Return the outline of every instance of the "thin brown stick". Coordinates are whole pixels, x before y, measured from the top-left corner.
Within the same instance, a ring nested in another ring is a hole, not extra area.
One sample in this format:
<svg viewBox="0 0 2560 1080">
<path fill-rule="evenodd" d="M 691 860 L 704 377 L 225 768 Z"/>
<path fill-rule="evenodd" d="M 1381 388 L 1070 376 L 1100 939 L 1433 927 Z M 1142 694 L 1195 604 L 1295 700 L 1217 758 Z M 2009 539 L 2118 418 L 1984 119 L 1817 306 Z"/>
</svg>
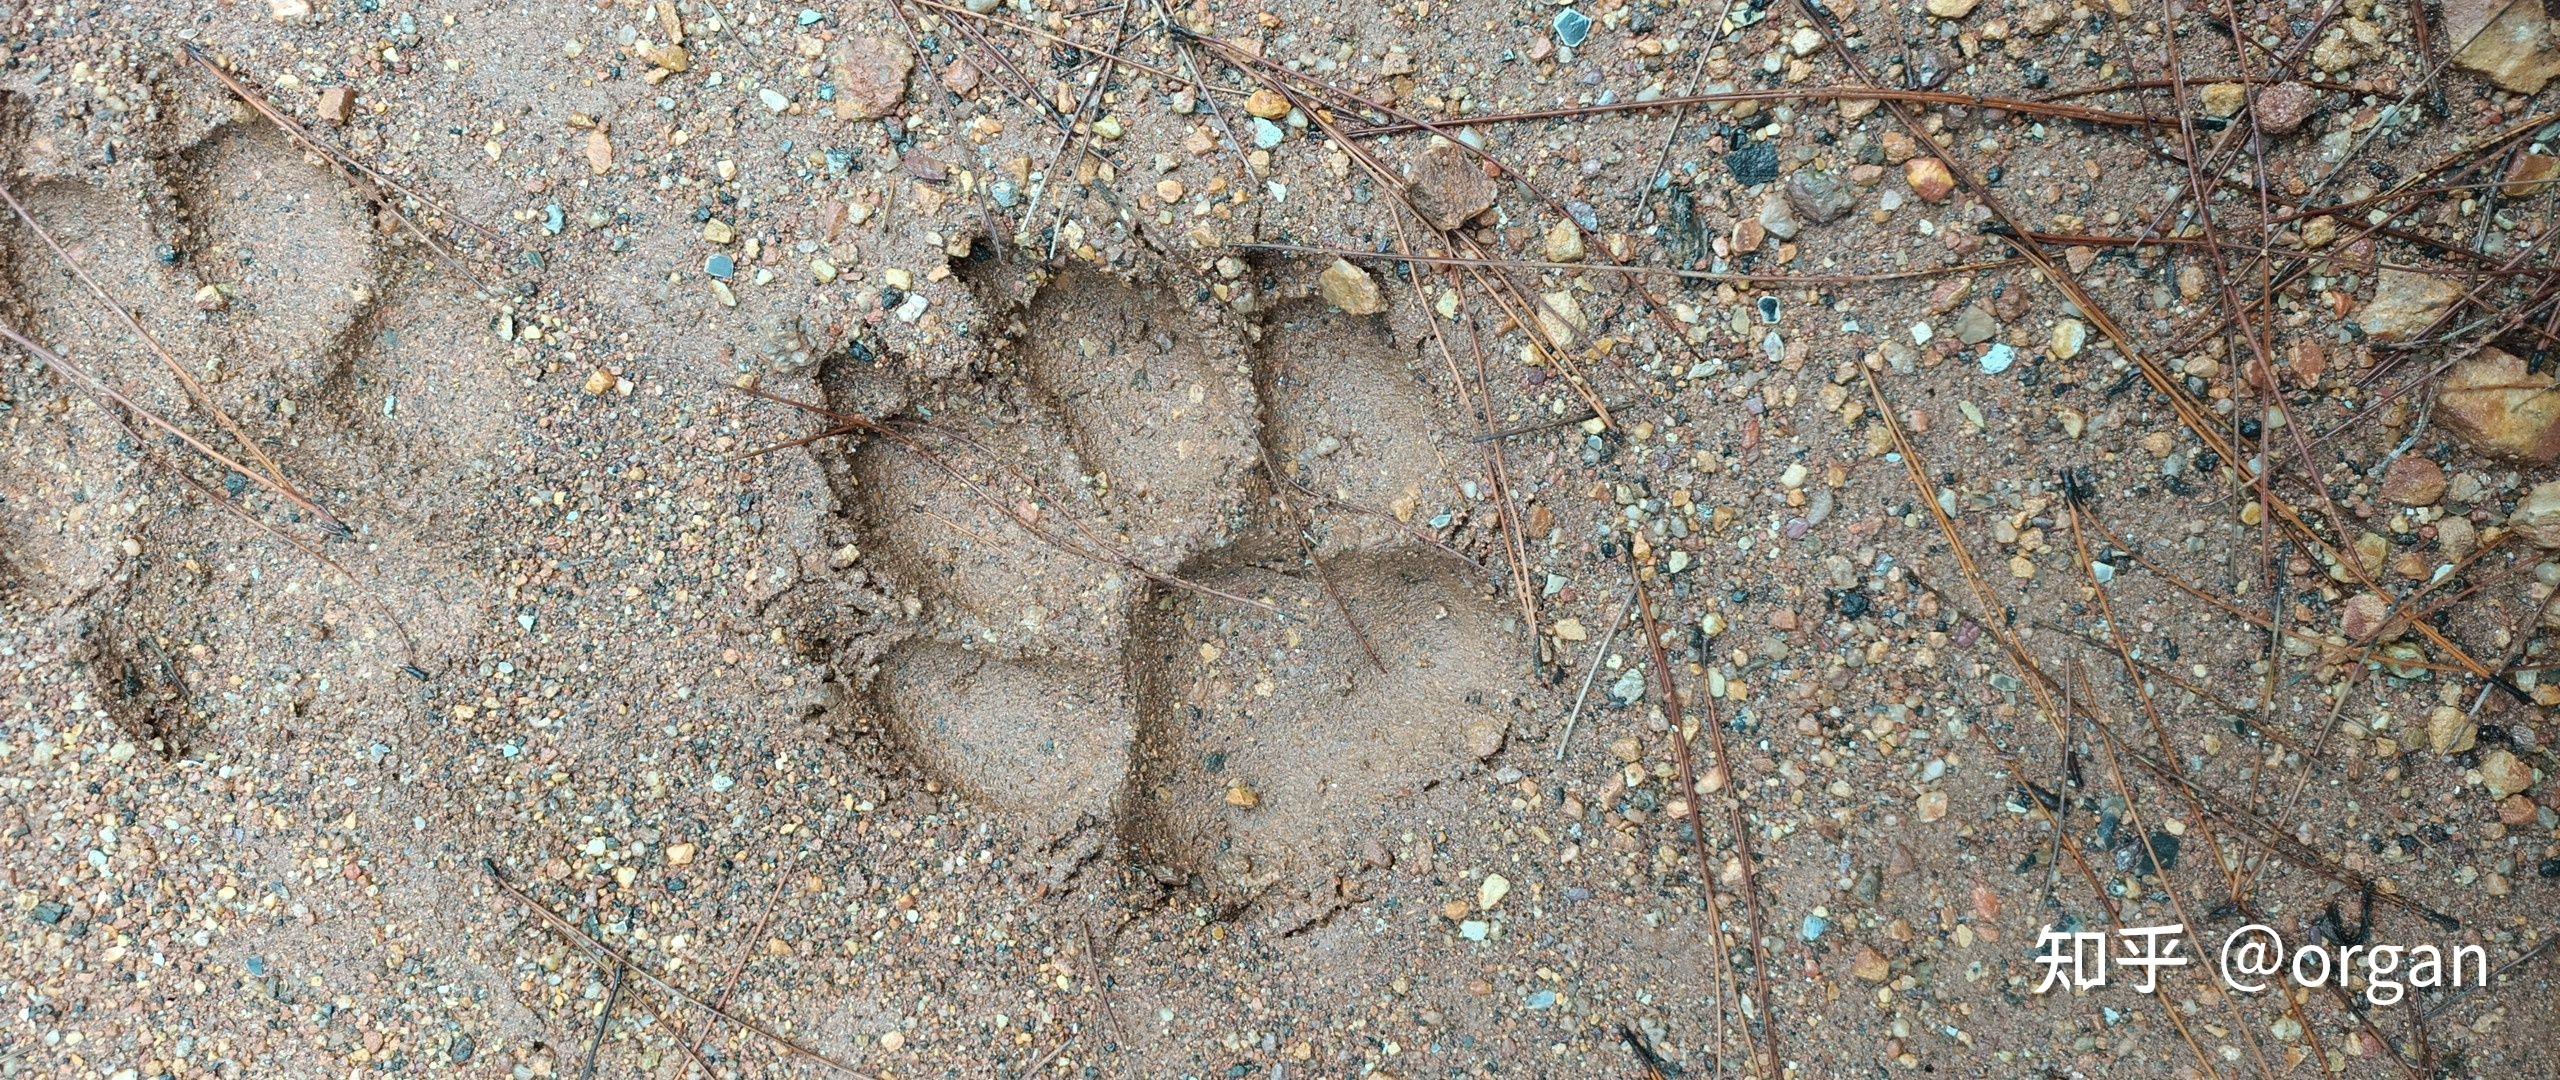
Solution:
<svg viewBox="0 0 2560 1080">
<path fill-rule="evenodd" d="M 1583 119 L 1606 114 L 1750 102 L 1868 100 L 1893 103 L 1997 109 L 2016 114 L 2078 121 L 2097 125 L 2153 129 L 2170 126 L 2174 121 L 2108 110 L 1950 92 L 1847 86 L 1769 89 L 1658 97 L 1647 100 L 1624 100 L 1607 104 L 1472 115 L 1431 121 L 1432 126 L 1458 128 L 1553 120 Z M 1423 125 L 1413 120 L 1380 124 L 1351 130 L 1351 137 L 1363 139 L 1423 130 Z"/>
<path fill-rule="evenodd" d="M 2296 81 L 2310 88 L 2336 93 L 2363 94 L 2365 90 L 2351 84 L 2313 80 L 2289 80 L 2260 76 L 2216 75 L 2189 75 L 2185 82 L 2209 84 L 2231 83 L 2253 86 L 2273 85 L 2289 81 Z M 2110 93 L 2163 89 L 2171 86 L 2170 79 L 2139 79 L 2047 93 L 2036 100 L 2051 103 Z"/>
<path fill-rule="evenodd" d="M 629 968 L 624 965 L 616 965 L 610 991 L 599 1014 L 585 1057 L 585 1062 L 581 1074 L 584 1080 L 595 1080 L 602 1044 L 608 1032 L 613 1014 L 624 989 Z"/>
<path fill-rule="evenodd" d="M 1694 753 L 1682 714 L 1679 693 L 1643 579 L 1643 568 L 1636 563 L 1630 548 L 1627 557 L 1631 586 L 1649 654 L 1649 664 L 1670 732 L 1692 850 L 1698 864 L 1699 884 L 1708 909 L 1709 935 L 1716 948 L 1719 973 L 1729 977 L 1732 965 L 1730 947 L 1724 942 L 1723 917 L 1717 892 L 1718 874 L 1705 837 Z M 1769 1012 L 1767 964 L 1746 828 L 1737 797 L 1731 802 L 1733 822 L 1744 876 L 1743 887 L 1750 902 L 1749 925 L 1756 1009 L 1767 1038 L 1754 1047 L 1763 1080 L 1783 1080 L 1785 1074 L 1778 1050 L 1775 1019 Z M 1702 725 L 1715 732 L 1718 765 L 1726 771 L 1726 788 L 1733 786 L 1733 769 L 1721 743 L 1721 734 L 1712 717 Z M 1721 1001 L 1716 1012 L 1719 1025 L 1725 1020 Z M 1720 1062 L 1723 1049 L 1721 1038 L 1715 1051 Z"/>
<path fill-rule="evenodd" d="M 1697 281 L 1730 282 L 1783 287 L 1863 284 L 1904 281 L 2002 269 L 2019 264 L 2022 260 L 2009 258 L 1906 271 L 1828 274 L 1767 274 L 1703 271 L 1636 263 L 1564 263 L 1530 260 L 1490 259 L 1393 253 L 1334 246 L 1269 243 L 1241 243 L 1233 246 L 1239 250 L 1335 257 L 1356 261 L 1373 260 L 1419 265 L 1541 271 L 1585 272 L 1667 277 Z"/>
<path fill-rule="evenodd" d="M 23 205 L 5 183 L 0 183 L 0 198 L 95 299 L 134 332 L 180 384 L 192 402 L 216 421 L 261 468 L 234 467 L 238 471 L 343 532 L 346 527 L 324 508 L 298 490 L 263 448 L 247 435 L 195 377 L 145 328 L 132 312 L 97 283 L 44 226 Z M 12 332 L 9 337 L 26 348 L 30 343 Z M 201 443 L 182 435 L 201 448 Z"/>
<path fill-rule="evenodd" d="M 1055 44 L 1098 55 L 1105 55 L 1105 50 L 1091 43 L 1079 42 L 1015 20 L 971 11 L 964 7 L 933 0 L 901 0 L 906 3 L 913 3 L 954 19 L 963 24 L 978 23 L 1012 31 Z M 1178 82 L 1190 82 L 1181 72 L 1143 62 L 1122 54 L 1113 54 L 1109 57 L 1123 66 Z M 1245 92 L 1221 87 L 1212 87 L 1213 92 L 1242 97 Z"/>
<path fill-rule="evenodd" d="M 837 1059 L 714 1004 L 660 978 L 619 951 L 607 946 L 509 881 L 493 860 L 483 859 L 483 869 L 492 882 L 519 905 L 532 912 L 573 944 L 583 947 L 599 960 L 621 965 L 664 994 L 758 1036 L 795 1055 L 858 1080 L 871 1080 L 870 1076 Z"/>
<path fill-rule="evenodd" d="M 1191 85 L 1197 92 L 1199 102 L 1207 108 L 1245 178 L 1249 188 L 1259 189 L 1263 180 L 1251 165 L 1251 157 L 1235 133 L 1227 115 L 1201 74 L 1189 38 L 1177 32 L 1163 0 L 1149 0 L 1156 13 L 1158 28 L 1173 45 Z"/>
<path fill-rule="evenodd" d="M 1599 414 L 1604 423 L 1615 426 L 1606 407 L 1563 345 L 1550 337 L 1529 310 L 1529 301 L 1508 280 L 1469 269 L 1465 275 L 1476 281 L 1489 299 L 1502 308 L 1562 374 L 1567 385 Z M 1279 92 L 1296 104 L 1394 199 L 1394 204 L 1428 227 L 1433 220 L 1414 203 L 1404 184 L 1376 157 L 1349 140 L 1324 109 L 1307 100 L 1298 83 L 1280 85 Z M 1269 64 L 1213 39 L 1199 39 L 1213 52 L 1236 66 L 1260 69 L 1286 81 L 1303 79 L 1287 68 Z M 1455 231 L 1431 230 L 1452 253 L 1469 252 L 1482 254 L 1475 244 Z"/>
<path fill-rule="evenodd" d="M 359 175 L 374 187 L 374 201 L 394 216 L 443 261 L 478 284 L 487 285 L 451 246 L 427 231 L 399 207 L 393 195 L 412 200 L 440 216 L 463 225 L 502 247 L 507 243 L 499 234 L 456 212 L 348 154 L 322 142 L 304 126 L 280 113 L 262 96 L 210 60 L 199 46 L 184 45 L 186 55 L 290 138 L 326 160 L 352 185 Z"/>
<path fill-rule="evenodd" d="M 2117 319 L 2091 295 L 2075 273 L 2027 238 L 2032 231 L 1987 183 L 1936 139 L 1903 102 L 1888 100 L 1883 104 L 1926 150 L 1944 164 L 1960 186 L 1977 198 L 2004 228 L 2013 248 L 2080 311 L 2161 396 L 2167 399 L 2182 425 L 2226 462 L 2250 461 L 2220 430 L 2214 413 L 2201 403 L 2150 353 L 2139 347 Z M 2316 531 L 2291 501 L 2271 494 L 2265 510 L 2348 573 L 2354 584 L 2370 589 L 2380 588 L 2359 562 Z M 1875 86 L 1878 82 L 1860 58 L 1845 47 L 1844 32 L 1832 13 L 1806 0 L 1796 0 L 1795 7 L 1814 25 L 1863 85 Z M 2430 625 L 2419 624 L 2414 629 L 2478 678 L 2489 674 L 2479 661 Z M 2314 488 L 2326 502 L 2326 491 Z"/>
<path fill-rule="evenodd" d="M 1332 573 L 1317 552 L 1312 515 L 1308 507 L 1289 499 L 1285 493 L 1289 486 L 1280 482 L 1279 469 L 1266 444 L 1260 447 L 1265 472 L 1274 480 L 1273 500 L 1283 506 L 1295 525 L 1303 556 L 1318 578 L 1324 591 L 1362 650 L 1381 675 L 1388 671 L 1385 660 L 1354 612 Z"/>
<path fill-rule="evenodd" d="M 2527 965 L 2554 951 L 2555 946 L 2560 946 L 2560 932 L 2546 934 L 2538 944 L 2488 974 L 2487 983 L 2494 985 L 2499 978 Z M 2444 1012 L 2461 1004 L 2483 987 L 2469 986 L 2428 1007 L 2425 1014 L 2429 1018 L 2438 1017 Z"/>
<path fill-rule="evenodd" d="M 767 892 L 757 924 L 743 943 L 714 1001 L 715 1006 L 725 1008 L 756 952 L 763 942 L 778 908 L 781 895 L 789 877 L 784 866 L 778 863 L 773 883 Z M 705 1025 L 689 1039 L 684 1038 L 681 1027 L 677 1028 L 679 1041 L 687 1043 L 688 1058 L 698 1058 L 709 1036 L 709 1026 Z M 764 833 L 759 836 L 760 843 L 771 838 L 772 833 Z"/>
<path fill-rule="evenodd" d="M 1529 172 L 1513 167 L 1473 141 L 1426 118 L 1351 92 L 1336 85 L 1249 52 L 1226 49 L 1231 62 L 1365 110 L 1411 124 L 1448 140 L 1453 146 L 1485 163 L 1574 228 L 1585 244 L 1605 262 L 1620 264 L 1630 261 L 1617 255 L 1610 242 L 1580 220 L 1574 209 L 1533 181 Z M 1662 300 L 1635 278 L 1630 285 L 1668 341 L 1684 350 L 1697 363 L 1707 360 Z M 1512 316 L 1547 352 L 1560 355 L 1556 365 L 1567 375 L 1568 384 L 1589 401 L 1594 395 L 1567 359 L 1562 359 L 1562 343 L 1550 340 L 1544 327 L 1513 312 Z M 1478 243 L 1454 231 L 1440 237 L 1452 254 L 1486 255 Z M 1510 293 L 1521 309 L 1532 306 L 1506 275 L 1496 274 L 1490 278 L 1501 289 L 1487 294 L 1502 305 L 1502 291 Z M 1350 148 L 1328 113 L 1316 112 L 1326 135 L 1366 162 L 1375 158 Z M 1615 426 L 1606 409 L 1595 400 L 1591 402 L 1606 426 Z M 1389 180 L 1382 183 L 1402 200 L 1403 185 Z M 1624 368 L 1626 361 L 1613 352 L 1610 357 Z M 1536 306 L 1551 311 L 1542 296 Z M 1486 275 L 1469 271 L 1481 284 Z"/>
<path fill-rule="evenodd" d="M 1991 634 L 2036 700 L 2042 714 L 2066 754 L 2073 742 L 2067 719 L 2073 714 L 2055 700 L 2051 689 L 2060 684 L 2045 672 L 2002 616 L 2006 610 L 1993 601 L 1990 589 L 1952 517 L 1941 503 L 1926 462 L 1912 443 L 1873 369 L 1861 364 L 1858 369 L 1893 446 L 1901 454 L 1907 477 L 1920 502 L 1928 506 L 1942 536 L 1952 551 L 1981 617 L 1976 621 Z M 2077 840 L 2068 834 L 2057 811 L 2032 800 L 2052 826 L 2054 843 L 2068 854 L 2112 925 L 2123 926 L 2122 910 L 2097 877 Z M 1965 731 L 1988 750 L 2021 788 L 2030 784 L 2024 763 L 1982 724 L 1967 724 Z M 2221 1076 L 2180 1012 L 2156 994 L 2164 1015 L 2188 1046 L 2204 1076 Z M 1963 608 L 1941 592 L 1952 608 Z"/>
<path fill-rule="evenodd" d="M 1580 716 L 1616 636 L 1632 613 L 1637 601 L 1637 594 L 1631 589 L 1627 598 L 1610 621 L 1595 651 L 1591 654 L 1584 679 L 1561 729 L 1554 756 L 1559 763 L 1563 761 Z"/>
<path fill-rule="evenodd" d="M 275 477 L 233 459 L 152 410 L 148 409 L 67 358 L 34 341 L 6 323 L 0 323 L 0 335 L 42 363 L 61 372 L 92 395 L 115 405 L 177 439 L 208 461 L 288 500 L 294 499 L 294 494 Z"/>
<path fill-rule="evenodd" d="M 2078 564 L 2098 605 L 2100 613 L 2163 760 L 2173 770 L 2179 769 L 2179 756 L 2154 700 L 2143 686 L 2129 643 L 2125 640 L 2108 592 L 2095 573 L 2093 558 L 2078 516 L 2078 500 L 2069 498 L 2070 521 Z M 2122 769 L 2121 755 L 2107 742 L 2107 762 L 2128 818 L 2181 924 L 2196 925 L 2154 844 L 2142 810 Z M 2226 872 L 2225 884 L 2237 888 L 2211 815 L 2188 787 L 2179 787 L 2190 812 L 2201 821 L 2212 866 Z M 2272 1077 L 2276 1074 L 2255 1034 L 2253 1027 L 2235 995 L 2221 995 L 2262 1075 Z M 2093 699 L 2084 713 L 2096 724 L 2099 715 Z"/>
<path fill-rule="evenodd" d="M 74 363 L 0 321 L 0 334 L 41 363 L 60 372 L 95 398 L 124 410 L 117 418 L 139 445 L 149 443 L 133 425 L 135 419 L 169 434 L 212 463 L 274 490 L 269 479 L 219 453 L 153 410 L 138 403 Z M 311 544 L 287 533 L 252 513 L 228 495 L 218 492 L 181 469 L 173 467 L 170 472 L 215 505 L 264 534 L 313 559 L 350 585 L 361 583 L 350 570 Z M 417 644 L 402 620 L 376 592 L 362 594 L 402 642 L 407 667 L 417 671 Z"/>
<path fill-rule="evenodd" d="M 1684 105 L 1676 108 L 1652 167 L 1641 179 L 1633 204 L 1638 211 L 1645 207 L 1657 185 L 1667 182 L 1671 157 L 1690 112 L 1690 107 Z M 1693 60 L 1686 83 L 1690 95 L 1694 96 L 1703 80 L 1707 64 L 1716 46 L 1724 37 L 1734 0 L 1726 0 L 1713 18 L 1704 40 L 1695 47 Z"/>
<path fill-rule="evenodd" d="M 1084 953 L 1092 973 L 1092 983 L 1099 1012 L 1104 1022 L 1104 1029 L 1114 1040 L 1126 1045 L 1127 1038 L 1110 1003 L 1107 978 L 1100 962 L 1094 934 L 1089 921 L 1079 917 L 1078 921 Z"/>
</svg>

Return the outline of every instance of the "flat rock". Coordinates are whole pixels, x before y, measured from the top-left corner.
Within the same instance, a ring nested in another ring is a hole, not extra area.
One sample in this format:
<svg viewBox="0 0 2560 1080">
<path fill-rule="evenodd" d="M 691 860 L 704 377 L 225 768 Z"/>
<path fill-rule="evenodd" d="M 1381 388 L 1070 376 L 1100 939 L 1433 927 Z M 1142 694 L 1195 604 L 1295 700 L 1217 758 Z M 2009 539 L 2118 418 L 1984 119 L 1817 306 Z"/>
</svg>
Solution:
<svg viewBox="0 0 2560 1080">
<path fill-rule="evenodd" d="M 2360 644 L 2375 644 L 2389 641 L 2406 632 L 2406 620 L 2394 617 L 2391 600 L 2374 593 L 2363 593 L 2349 599 L 2343 606 L 2340 628 L 2350 642 Z"/>
<path fill-rule="evenodd" d="M 2508 171 L 2501 192 L 2508 199 L 2527 199 L 2548 190 L 2556 179 L 2560 179 L 2560 157 L 2542 153 L 2526 152 L 2518 155 Z"/>
<path fill-rule="evenodd" d="M 2503 89 L 2526 94 L 2539 93 L 2560 71 L 2560 29 L 2547 15 L 2546 0 L 2448 0 L 2443 9 L 2446 40 L 2463 43 L 2452 57 L 2456 66 L 2480 75 Z"/>
<path fill-rule="evenodd" d="M 1990 313 L 1979 304 L 1971 304 L 1961 313 L 1955 323 L 1955 331 L 1959 339 L 1968 345 L 1979 345 L 1992 339 L 1998 332 L 1997 322 Z"/>
<path fill-rule="evenodd" d="M 2519 535 L 2545 549 L 2560 548 L 2560 482 L 2545 482 L 2534 487 L 2518 504 L 2509 517 L 2508 526 Z"/>
<path fill-rule="evenodd" d="M 2237 115 L 2247 102 L 2247 89 L 2239 83 L 2210 83 L 2199 90 L 2200 103 L 2208 115 L 2220 118 L 2229 118 Z"/>
<path fill-rule="evenodd" d="M 1855 954 L 1851 967 L 1852 976 L 1864 982 L 1879 984 L 1887 981 L 1891 975 L 1891 966 L 1888 959 L 1871 947 L 1862 946 Z"/>
<path fill-rule="evenodd" d="M 2476 744 L 2476 724 L 2464 710 L 2447 706 L 2438 706 L 2430 712 L 2427 728 L 2429 744 L 2436 753 L 2450 755 L 2469 751 Z"/>
<path fill-rule="evenodd" d="M 1498 193 L 1495 182 L 1468 151 L 1454 143 L 1437 143 L 1420 155 L 1410 174 L 1415 202 L 1435 228 L 1445 231 L 1457 228 L 1492 206 Z"/>
<path fill-rule="evenodd" d="M 1569 220 L 1559 220 L 1549 228 L 1544 237 L 1544 251 L 1548 261 L 1562 263 L 1580 262 L 1587 256 L 1587 249 L 1576 223 Z"/>
<path fill-rule="evenodd" d="M 2493 795 L 2502 798 L 2530 790 L 2536 781 L 2534 768 L 2506 749 L 2501 748 L 2491 751 L 2483 757 L 2479 768 L 2483 783 Z"/>
<path fill-rule="evenodd" d="M 1921 156 L 1910 159 L 1905 165 L 1906 180 L 1917 196 L 1930 203 L 1943 203 L 1950 197 L 1957 184 L 1946 163 L 1932 156 Z"/>
<path fill-rule="evenodd" d="M 1801 225 L 1792 208 L 1790 200 L 1775 192 L 1764 197 L 1758 220 L 1768 234 L 1783 241 L 1793 239 L 1800 231 Z"/>
<path fill-rule="evenodd" d="M 1850 187 L 1829 173 L 1807 170 L 1792 174 L 1785 187 L 1785 194 L 1789 203 L 1802 218 L 1815 224 L 1826 224 L 1837 220 L 1856 205 L 1856 195 Z"/>
<path fill-rule="evenodd" d="M 837 118 L 845 120 L 872 120 L 888 115 L 903 101 L 914 65 L 913 55 L 903 44 L 883 38 L 864 36 L 841 40 L 835 47 L 830 62 L 835 95 L 832 107 Z"/>
<path fill-rule="evenodd" d="M 2524 360 L 2496 348 L 2485 348 L 2453 367 L 2438 387 L 2435 419 L 2468 447 L 2489 457 L 2545 465 L 2560 459 L 2560 393 L 2555 393 L 2552 378 L 2530 374 Z"/>
<path fill-rule="evenodd" d="M 2374 295 L 2357 314 L 2357 323 L 2368 337 L 2385 342 L 2398 342 L 2425 332 L 2464 294 L 2461 286 L 2455 282 L 2416 272 L 2386 269 L 2378 274 Z"/>
<path fill-rule="evenodd" d="M 2318 92 L 2312 88 L 2300 82 L 2285 82 L 2261 88 L 2256 100 L 2255 111 L 2259 128 L 2263 133 L 2276 135 L 2288 134 L 2301 128 L 2318 106 Z"/>
<path fill-rule="evenodd" d="M 352 116 L 355 97 L 350 87 L 329 87 L 318 96 L 318 111 L 322 118 L 333 124 L 342 125 L 348 123 Z"/>
<path fill-rule="evenodd" d="M 1255 90 L 1248 98 L 1245 104 L 1245 110 L 1250 116 L 1270 120 L 1281 120 L 1288 116 L 1292 108 L 1287 98 L 1275 90 L 1266 87 Z"/>
<path fill-rule="evenodd" d="M 2424 457 L 2406 456 L 2394 462 L 2383 477 L 2382 494 L 2387 500 L 2408 507 L 2421 507 L 2435 504 L 2443 498 L 2447 487 L 2447 479 L 2441 467 Z"/>
<path fill-rule="evenodd" d="M 1320 273 L 1317 284 L 1320 296 L 1331 305 L 1351 315 L 1372 315 L 1386 310 L 1381 291 L 1374 278 L 1364 270 L 1346 260 L 1337 258 Z"/>
</svg>

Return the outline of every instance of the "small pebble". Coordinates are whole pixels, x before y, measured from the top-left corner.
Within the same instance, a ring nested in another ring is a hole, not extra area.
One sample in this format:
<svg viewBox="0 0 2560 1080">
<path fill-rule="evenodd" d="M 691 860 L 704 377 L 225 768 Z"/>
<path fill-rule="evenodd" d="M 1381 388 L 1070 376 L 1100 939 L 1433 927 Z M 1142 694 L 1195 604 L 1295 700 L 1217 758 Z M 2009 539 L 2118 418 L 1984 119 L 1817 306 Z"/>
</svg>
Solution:
<svg viewBox="0 0 2560 1080">
<path fill-rule="evenodd" d="M 1553 21 L 1554 36 L 1557 44 L 1570 48 L 1578 48 L 1585 43 L 1593 23 L 1592 19 L 1573 8 L 1566 8 L 1558 13 Z"/>
</svg>

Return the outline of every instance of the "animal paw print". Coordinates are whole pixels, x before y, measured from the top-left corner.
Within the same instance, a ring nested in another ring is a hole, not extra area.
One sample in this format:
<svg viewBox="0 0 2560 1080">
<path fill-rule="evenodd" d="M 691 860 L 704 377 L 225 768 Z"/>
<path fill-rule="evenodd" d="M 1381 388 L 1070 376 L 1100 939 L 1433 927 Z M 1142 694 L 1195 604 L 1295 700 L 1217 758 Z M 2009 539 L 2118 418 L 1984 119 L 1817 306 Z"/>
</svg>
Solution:
<svg viewBox="0 0 2560 1080">
<path fill-rule="evenodd" d="M 918 631 L 883 655 L 868 685 L 872 710 L 919 767 L 1029 831 L 1054 838 L 1106 834 L 1136 866 L 1254 895 L 1285 878 L 1336 868 L 1355 858 L 1390 809 L 1495 752 L 1515 711 L 1521 645 L 1477 574 L 1388 516 L 1456 499 L 1441 402 L 1385 326 L 1299 299 L 1247 327 L 1223 311 L 1201 312 L 1171 291 L 1077 269 L 1037 289 L 978 378 L 892 423 L 914 441 L 873 438 L 848 446 L 846 507 L 864 566 L 916 600 Z M 1033 537 L 1034 528 L 1107 559 L 1089 559 Z M 1265 470 L 1280 469 L 1290 482 L 1276 493 Z"/>
<path fill-rule="evenodd" d="M 336 174 L 262 122 L 237 120 L 140 163 L 139 195 L 62 177 L 12 187 L 61 255 L 15 214 L 0 208 L 0 283 L 16 301 L 0 317 L 145 407 L 238 458 L 248 456 L 194 401 L 139 337 L 71 269 L 72 264 L 126 308 L 286 478 L 353 525 L 368 548 L 398 551 L 431 531 L 392 503 L 489 448 L 463 432 L 492 430 L 486 418 L 486 319 L 468 297 L 428 281 L 385 298 L 397 274 L 377 241 L 373 214 Z M 452 652 L 465 621 L 450 616 L 482 591 L 420 560 L 385 559 L 359 587 L 312 559 L 269 542 L 202 494 L 173 480 L 173 466 L 305 540 L 321 536 L 311 517 L 187 455 L 154 430 L 22 357 L 0 369 L 11 422 L 0 426 L 0 585 L 82 641 L 76 652 L 128 729 L 179 751 L 189 711 L 187 686 L 217 684 L 212 675 L 363 655 L 354 668 L 385 685 L 404 667 Z M 354 544 L 314 542 L 335 560 L 359 560 Z"/>
</svg>

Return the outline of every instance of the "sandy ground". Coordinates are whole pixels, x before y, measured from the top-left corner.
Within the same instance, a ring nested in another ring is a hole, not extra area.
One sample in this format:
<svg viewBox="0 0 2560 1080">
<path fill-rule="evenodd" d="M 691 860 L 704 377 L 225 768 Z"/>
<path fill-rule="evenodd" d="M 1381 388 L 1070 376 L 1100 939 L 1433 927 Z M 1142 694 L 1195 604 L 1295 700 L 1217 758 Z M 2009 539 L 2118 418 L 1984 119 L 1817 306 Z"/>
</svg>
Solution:
<svg viewBox="0 0 2560 1080">
<path fill-rule="evenodd" d="M 2560 1076 L 2560 804 L 2539 636 L 2560 528 L 2550 480 L 2550 100 L 2449 60 L 2480 38 L 2520 35 L 2507 72 L 2529 82 L 2552 34 L 2539 5 L 479 4 L 399 0 L 0 7 L 0 321 L 59 357 L 0 350 L 0 1076 Z M 2494 985 L 2382 1004 L 2348 991 L 2225 992 L 2206 966 L 2161 985 L 2040 994 L 2035 941 L 2048 928 L 2187 924 L 2190 952 L 2262 922 L 2296 942 L 2478 946 Z M 2439 398 L 2431 372 L 2497 347 L 2523 359 Z"/>
</svg>

